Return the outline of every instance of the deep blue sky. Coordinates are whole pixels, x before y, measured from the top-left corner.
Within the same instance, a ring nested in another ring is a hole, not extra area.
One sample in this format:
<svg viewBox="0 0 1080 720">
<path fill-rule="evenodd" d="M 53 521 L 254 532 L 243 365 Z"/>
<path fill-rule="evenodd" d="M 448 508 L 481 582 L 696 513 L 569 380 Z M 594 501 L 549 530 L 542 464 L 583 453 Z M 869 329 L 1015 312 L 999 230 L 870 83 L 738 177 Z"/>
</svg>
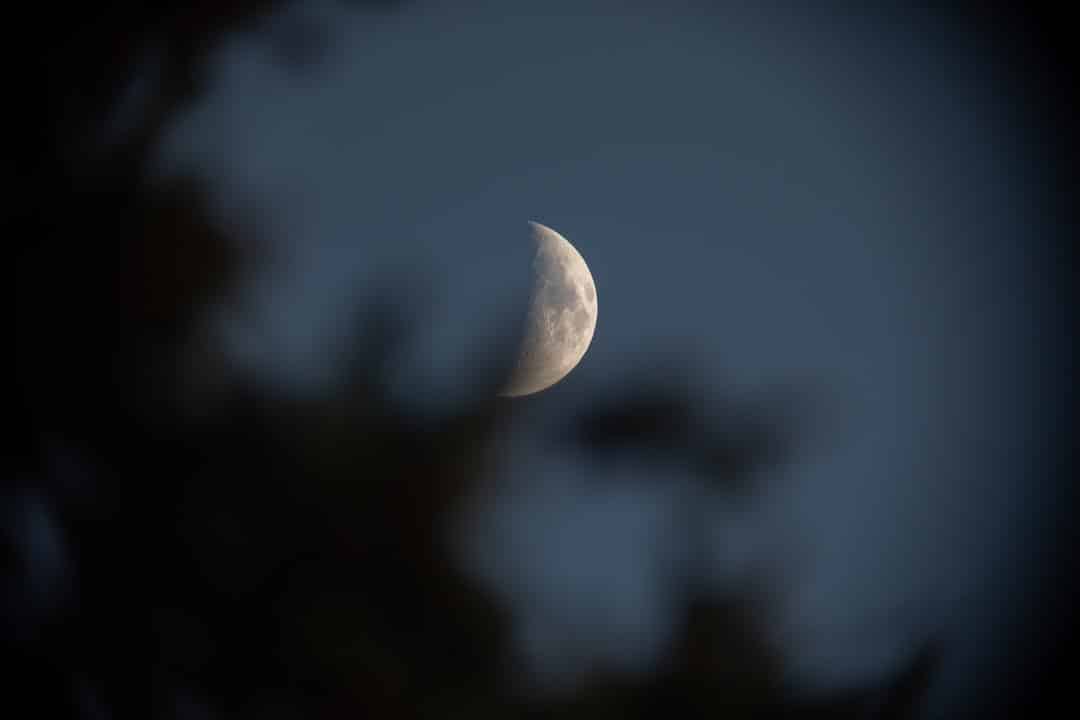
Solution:
<svg viewBox="0 0 1080 720">
<path fill-rule="evenodd" d="M 932 13 L 830 13 L 675 3 L 415 3 L 388 17 L 360 14 L 331 3 L 305 3 L 229 42 L 215 62 L 210 92 L 173 126 L 161 152 L 161 173 L 193 168 L 214 183 L 223 223 L 254 219 L 279 254 L 222 319 L 236 358 L 303 392 L 334 376 L 331 358 L 352 307 L 394 268 L 414 263 L 434 273 L 438 303 L 398 389 L 403 400 L 432 413 L 469 395 L 471 359 L 526 290 L 527 219 L 547 224 L 575 244 L 593 271 L 600 303 L 596 338 L 581 365 L 553 390 L 529 401 L 500 472 L 513 491 L 478 510 L 465 559 L 518 610 L 522 646 L 542 679 L 566 682 L 590 659 L 645 668 L 662 655 L 670 618 L 664 578 L 684 555 L 673 509 L 696 487 L 685 471 L 624 462 L 599 470 L 546 441 L 576 409 L 671 351 L 689 351 L 704 399 L 731 390 L 743 394 L 794 377 L 822 382 L 830 399 L 820 418 L 828 439 L 777 472 L 783 480 L 749 518 L 715 502 L 714 562 L 701 571 L 719 585 L 779 553 L 803 552 L 793 597 L 776 624 L 811 683 L 848 683 L 888 669 L 929 628 L 945 621 L 957 630 L 947 686 L 960 689 L 971 667 L 1005 646 L 989 633 L 1011 604 L 966 603 L 979 591 L 1022 583 L 1043 499 L 1025 454 L 1039 404 L 1043 297 L 1037 281 L 1050 226 L 1038 206 L 1038 156 L 1021 89 L 980 38 Z M 329 51 L 316 66 L 301 73 L 274 56 L 281 29 L 297 19 L 326 34 Z M 601 471 L 620 480 L 588 490 L 583 478 Z M 138 82 L 128 103 L 138 108 Z"/>
</svg>

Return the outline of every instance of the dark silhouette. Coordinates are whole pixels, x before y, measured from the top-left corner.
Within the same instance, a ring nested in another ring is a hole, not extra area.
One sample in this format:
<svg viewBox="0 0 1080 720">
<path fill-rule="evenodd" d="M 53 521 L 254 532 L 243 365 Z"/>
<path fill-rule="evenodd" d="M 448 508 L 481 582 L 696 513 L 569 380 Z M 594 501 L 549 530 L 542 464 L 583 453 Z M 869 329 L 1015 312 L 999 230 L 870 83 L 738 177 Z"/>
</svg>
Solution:
<svg viewBox="0 0 1080 720">
<path fill-rule="evenodd" d="M 8 685 L 38 717 L 282 718 L 505 717 L 629 718 L 712 717 L 911 717 L 933 675 L 940 648 L 932 644 L 886 687 L 805 702 L 784 689 L 782 660 L 761 633 L 762 587 L 721 600 L 689 591 L 678 643 L 662 670 L 647 678 L 595 677 L 570 700 L 524 702 L 508 692 L 514 681 L 506 611 L 457 569 L 436 534 L 440 518 L 477 487 L 488 449 L 513 405 L 485 399 L 437 421 L 409 417 L 386 394 L 385 371 L 409 336 L 408 298 L 388 297 L 381 307 L 360 309 L 349 382 L 329 398 L 299 401 L 229 369 L 198 336 L 200 313 L 227 294 L 248 265 L 255 262 L 208 220 L 205 192 L 194 180 L 161 186 L 144 180 L 144 163 L 164 121 L 199 92 L 206 53 L 225 31 L 256 20 L 272 1 L 164 5 L 121 4 L 46 18 L 45 101 L 34 106 L 22 152 L 29 167 L 18 208 L 27 229 L 15 238 L 16 308 L 12 484 L 4 491 L 5 636 L 18 665 Z M 688 462 L 712 482 L 753 495 L 753 470 L 796 455 L 801 426 L 763 402 L 716 424 L 678 392 L 658 384 L 655 389 L 620 395 L 580 416 L 571 438 L 594 457 L 627 446 Z M 142 53 L 145 41 L 166 49 L 160 84 L 142 125 L 111 146 L 92 140 Z M 285 62 L 318 62 L 318 39 L 300 29 L 281 34 L 281 56 Z M 496 348 L 490 389 L 497 388 L 508 356 Z M 355 3 L 376 12 L 395 12 L 395 3 Z"/>
</svg>

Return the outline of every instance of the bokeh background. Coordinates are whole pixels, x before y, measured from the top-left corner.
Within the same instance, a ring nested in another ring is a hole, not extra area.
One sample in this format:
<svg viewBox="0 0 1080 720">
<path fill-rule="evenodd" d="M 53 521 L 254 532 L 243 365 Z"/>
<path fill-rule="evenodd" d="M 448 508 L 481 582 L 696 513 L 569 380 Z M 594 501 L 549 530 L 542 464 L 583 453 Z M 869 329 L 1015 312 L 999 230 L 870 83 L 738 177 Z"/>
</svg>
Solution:
<svg viewBox="0 0 1080 720">
<path fill-rule="evenodd" d="M 1072 316 L 1065 293 L 1071 231 L 1071 69 L 1051 16 L 968 9 L 628 2 L 465 3 L 319 1 L 110 8 L 40 18 L 44 102 L 30 102 L 18 158 L 29 162 L 15 205 L 31 226 L 16 237 L 15 480 L 4 494 L 6 632 L 22 669 L 12 683 L 57 717 L 439 717 L 947 717 L 1027 706 L 1070 619 L 1067 359 Z M 582 252 L 598 284 L 598 331 L 581 365 L 550 391 L 514 401 L 497 398 L 529 289 L 526 219 L 552 226 Z"/>
</svg>

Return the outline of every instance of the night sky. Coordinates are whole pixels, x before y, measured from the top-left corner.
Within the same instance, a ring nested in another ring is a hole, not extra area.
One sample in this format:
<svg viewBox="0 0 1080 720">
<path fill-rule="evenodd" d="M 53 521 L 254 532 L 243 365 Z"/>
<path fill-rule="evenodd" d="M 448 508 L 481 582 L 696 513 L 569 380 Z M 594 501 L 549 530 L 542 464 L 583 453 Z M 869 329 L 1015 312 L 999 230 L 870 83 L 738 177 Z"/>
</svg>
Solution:
<svg viewBox="0 0 1080 720">
<path fill-rule="evenodd" d="M 513 410 L 495 465 L 493 490 L 460 510 L 448 532 L 462 567 L 510 606 L 526 684 L 543 692 L 567 692 L 592 667 L 647 673 L 661 664 L 674 634 L 674 606 L 685 582 L 722 590 L 767 567 L 782 572 L 788 592 L 770 617 L 776 641 L 793 661 L 794 683 L 842 688 L 880 677 L 905 663 L 923 640 L 944 632 L 948 652 L 929 707 L 941 714 L 985 690 L 981 680 L 1018 660 L 1031 588 L 1045 575 L 1057 491 L 1046 451 L 1047 409 L 1060 394 L 1055 285 L 1046 280 L 1062 229 L 1047 188 L 1055 153 L 1042 128 L 1044 97 L 983 25 L 958 12 L 816 9 L 745 3 L 407 3 L 394 12 L 374 14 L 330 2 L 293 3 L 226 39 L 210 61 L 207 89 L 168 123 L 154 153 L 153 179 L 193 172 L 207 183 L 221 228 L 255 228 L 266 260 L 206 318 L 206 334 L 236 365 L 301 398 L 335 387 L 353 306 L 389 286 L 420 299 L 422 330 L 391 378 L 390 395 L 420 417 L 439 417 L 475 396 L 493 348 L 528 295 L 528 219 L 556 229 L 582 253 L 595 279 L 600 315 L 591 347 L 578 367 L 547 392 L 508 401 Z M 572 419 L 601 399 L 639 387 L 650 378 L 685 386 L 707 416 L 732 397 L 751 404 L 782 387 L 811 388 L 802 441 L 789 461 L 764 469 L 767 490 L 742 503 L 714 491 L 690 467 L 620 451 L 598 460 L 565 436 Z M 154 91 L 158 66 L 152 49 L 117 105 L 106 135 L 120 138 Z M 696 507 L 704 530 L 704 553 L 682 523 L 687 506 Z"/>
</svg>

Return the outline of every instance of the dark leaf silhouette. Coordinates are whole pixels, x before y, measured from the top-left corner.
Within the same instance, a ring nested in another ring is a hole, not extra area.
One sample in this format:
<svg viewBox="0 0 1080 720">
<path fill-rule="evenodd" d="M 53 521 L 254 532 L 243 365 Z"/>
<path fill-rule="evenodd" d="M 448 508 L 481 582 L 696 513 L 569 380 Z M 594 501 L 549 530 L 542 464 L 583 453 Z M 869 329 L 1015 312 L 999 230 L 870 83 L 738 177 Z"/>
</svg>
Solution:
<svg viewBox="0 0 1080 720">
<path fill-rule="evenodd" d="M 198 338 L 202 312 L 228 294 L 252 262 L 210 219 L 206 191 L 194 179 L 154 185 L 143 177 L 149 153 L 166 123 L 201 89 L 207 54 L 228 30 L 252 25 L 274 1 L 255 2 L 121 4 L 41 18 L 52 40 L 36 52 L 46 57 L 47 98 L 26 148 L 30 168 L 21 212 L 31 228 L 14 251 L 16 284 L 13 491 L 5 493 L 4 557 L 12 571 L 3 589 L 7 639 L 20 661 L 12 686 L 41 717 L 417 718 L 488 717 L 785 717 L 799 709 L 782 689 L 782 659 L 764 642 L 754 594 L 717 600 L 689 594 L 678 641 L 663 669 L 644 679 L 597 677 L 569 701 L 525 702 L 510 695 L 515 673 L 508 610 L 457 568 L 441 533 L 452 510 L 484 481 L 488 456 L 509 418 L 510 407 L 494 397 L 513 360 L 506 346 L 484 361 L 492 375 L 473 403 L 435 419 L 415 417 L 392 401 L 388 377 L 414 332 L 414 298 L 389 296 L 359 311 L 345 379 L 326 397 L 300 400 L 230 368 Z M 717 421 L 670 387 L 639 385 L 586 411 L 571 430 L 574 441 L 599 458 L 628 448 L 692 466 L 727 487 L 748 487 L 755 470 L 793 455 L 801 424 L 752 402 Z M 156 42 L 165 58 L 156 95 L 120 144 L 102 148 L 90 140 L 146 51 Z M 914 707 L 934 668 L 932 655 L 921 656 L 881 701 L 882 717 L 901 717 Z M 299 26 L 281 31 L 280 56 L 302 68 L 319 57 L 319 34 Z M 863 717 L 852 705 L 837 704 L 813 717 Z M 36 531 L 55 541 L 49 557 L 31 539 Z M 48 603 L 28 590 L 34 583 L 51 589 Z M 371 11 L 392 12 L 397 3 L 372 2 Z"/>
</svg>

